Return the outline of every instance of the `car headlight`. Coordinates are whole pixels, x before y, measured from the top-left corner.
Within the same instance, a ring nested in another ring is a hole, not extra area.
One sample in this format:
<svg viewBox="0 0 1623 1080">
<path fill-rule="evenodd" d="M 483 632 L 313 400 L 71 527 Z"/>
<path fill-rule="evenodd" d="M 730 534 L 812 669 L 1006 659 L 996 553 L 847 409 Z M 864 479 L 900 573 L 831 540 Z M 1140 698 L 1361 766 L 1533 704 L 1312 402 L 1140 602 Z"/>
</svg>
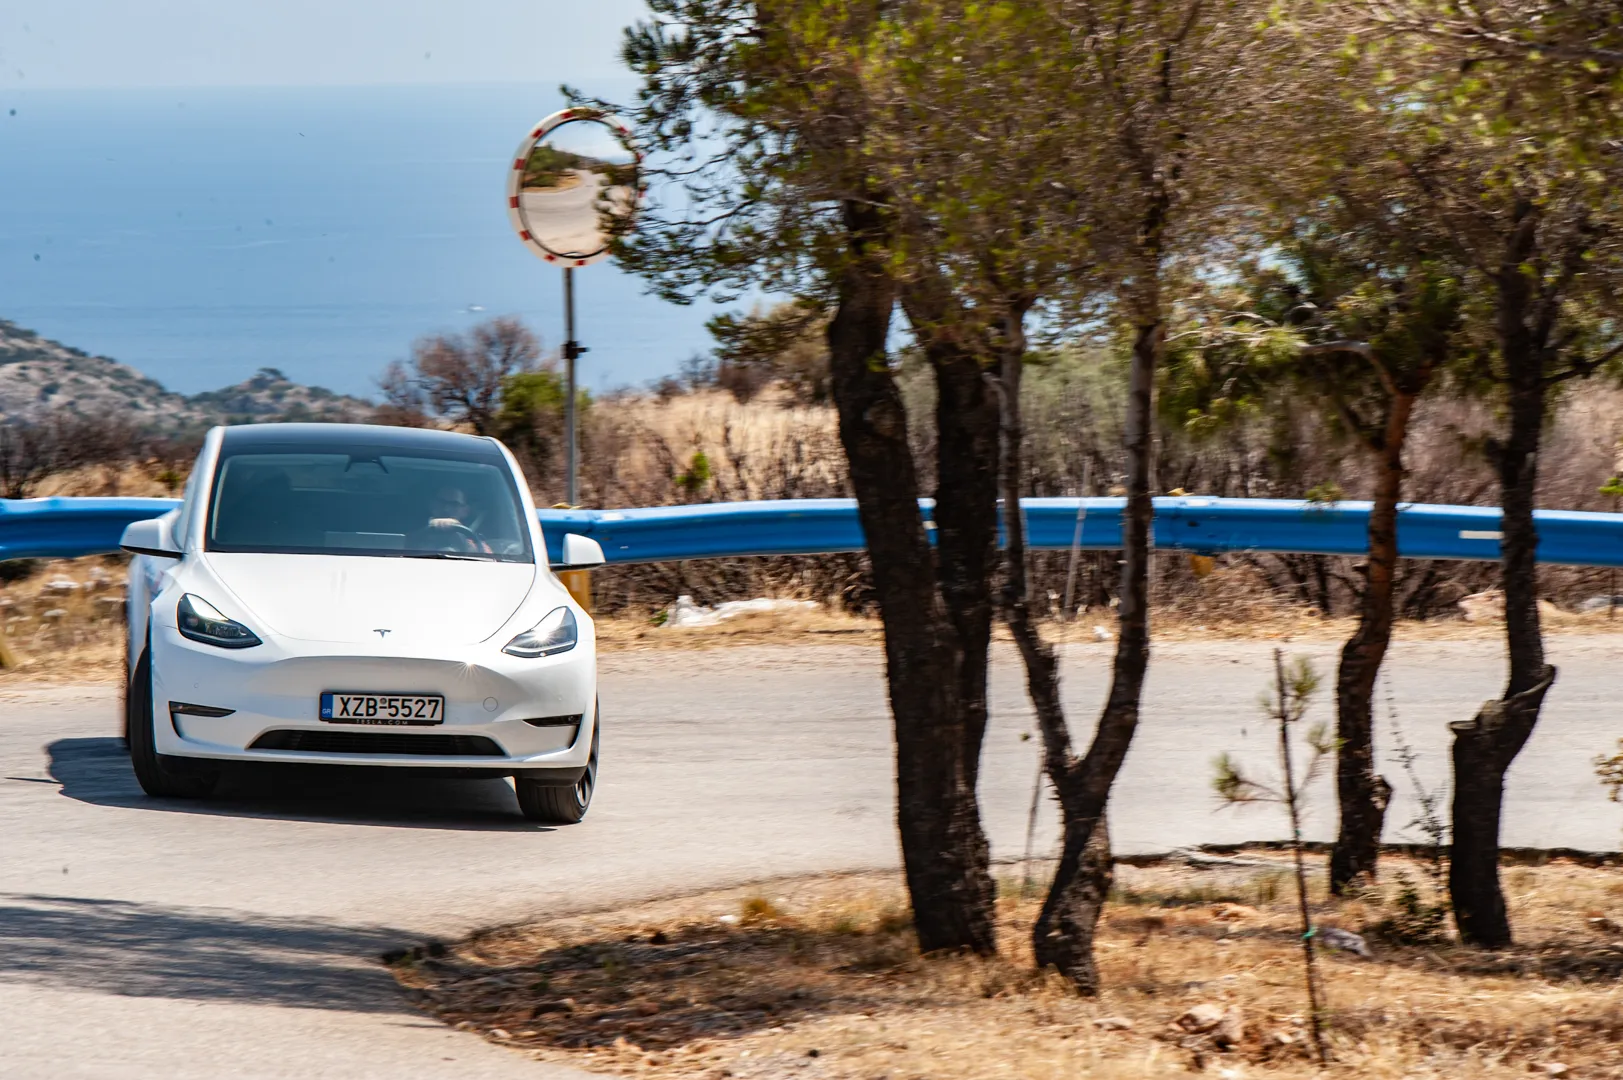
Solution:
<svg viewBox="0 0 1623 1080">
<path fill-rule="evenodd" d="M 177 605 L 177 625 L 180 633 L 188 639 L 219 647 L 234 649 L 253 647 L 262 644 L 261 639 L 244 625 L 228 618 L 207 601 L 193 594 L 184 594 Z"/>
<path fill-rule="evenodd" d="M 503 649 L 503 653 L 528 658 L 533 658 L 558 654 L 574 648 L 578 641 L 577 621 L 569 607 L 560 607 L 553 610 L 533 628 L 514 637 Z"/>
</svg>

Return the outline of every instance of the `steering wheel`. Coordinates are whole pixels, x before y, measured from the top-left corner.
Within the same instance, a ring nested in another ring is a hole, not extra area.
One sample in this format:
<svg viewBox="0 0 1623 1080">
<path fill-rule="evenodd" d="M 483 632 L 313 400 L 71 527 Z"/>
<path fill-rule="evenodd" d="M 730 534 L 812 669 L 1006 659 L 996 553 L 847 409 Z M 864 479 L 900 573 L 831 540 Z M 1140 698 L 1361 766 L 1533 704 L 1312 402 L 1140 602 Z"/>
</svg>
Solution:
<svg viewBox="0 0 1623 1080">
<path fill-rule="evenodd" d="M 430 526 L 429 533 L 434 550 L 455 551 L 459 550 L 472 552 L 481 550 L 483 545 L 479 536 L 473 529 L 459 523 L 444 523 Z M 462 548 L 442 547 L 440 543 L 453 538 L 462 542 Z"/>
</svg>

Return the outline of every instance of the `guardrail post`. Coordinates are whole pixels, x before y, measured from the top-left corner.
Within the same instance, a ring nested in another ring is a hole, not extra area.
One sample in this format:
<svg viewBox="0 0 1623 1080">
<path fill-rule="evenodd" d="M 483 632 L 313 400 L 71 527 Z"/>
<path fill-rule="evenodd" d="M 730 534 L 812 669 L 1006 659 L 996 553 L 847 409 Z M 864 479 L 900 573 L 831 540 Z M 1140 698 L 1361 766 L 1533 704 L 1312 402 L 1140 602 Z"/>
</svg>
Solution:
<svg viewBox="0 0 1623 1080">
<path fill-rule="evenodd" d="M 592 600 L 589 570 L 564 570 L 557 573 L 559 579 L 574 600 L 590 614 L 592 610 Z"/>
</svg>

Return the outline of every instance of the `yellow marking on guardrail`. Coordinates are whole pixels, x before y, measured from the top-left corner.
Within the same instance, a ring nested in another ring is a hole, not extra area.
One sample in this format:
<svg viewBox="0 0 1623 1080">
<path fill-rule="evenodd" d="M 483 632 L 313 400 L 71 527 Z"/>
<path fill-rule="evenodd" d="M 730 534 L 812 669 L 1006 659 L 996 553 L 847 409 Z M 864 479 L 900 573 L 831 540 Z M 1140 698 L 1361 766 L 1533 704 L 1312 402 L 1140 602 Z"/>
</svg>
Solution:
<svg viewBox="0 0 1623 1080">
<path fill-rule="evenodd" d="M 592 610 L 590 572 L 585 570 L 563 570 L 556 575 L 575 601 L 590 614 Z"/>
</svg>

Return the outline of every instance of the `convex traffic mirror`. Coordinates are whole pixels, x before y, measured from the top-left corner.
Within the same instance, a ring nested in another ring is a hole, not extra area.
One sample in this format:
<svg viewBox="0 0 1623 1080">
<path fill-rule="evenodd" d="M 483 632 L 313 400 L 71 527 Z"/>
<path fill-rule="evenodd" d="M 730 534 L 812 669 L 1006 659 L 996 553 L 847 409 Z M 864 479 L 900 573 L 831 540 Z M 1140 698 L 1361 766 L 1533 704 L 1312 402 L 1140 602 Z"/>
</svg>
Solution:
<svg viewBox="0 0 1623 1080">
<path fill-rule="evenodd" d="M 509 182 L 509 210 L 522 239 L 547 261 L 566 266 L 586 265 L 608 255 L 609 237 L 604 225 L 608 221 L 628 219 L 638 200 L 638 158 L 626 145 L 627 131 L 615 118 L 581 108 L 553 114 L 531 131 L 516 153 Z"/>
</svg>

